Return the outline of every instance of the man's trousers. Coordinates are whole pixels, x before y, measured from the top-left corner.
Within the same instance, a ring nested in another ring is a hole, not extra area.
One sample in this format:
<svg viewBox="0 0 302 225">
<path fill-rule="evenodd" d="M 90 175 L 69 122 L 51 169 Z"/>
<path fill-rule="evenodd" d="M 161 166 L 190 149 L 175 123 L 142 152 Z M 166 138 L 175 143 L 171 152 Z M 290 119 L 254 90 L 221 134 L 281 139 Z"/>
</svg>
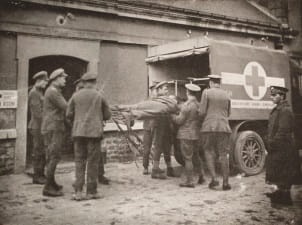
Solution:
<svg viewBox="0 0 302 225">
<path fill-rule="evenodd" d="M 75 165 L 76 169 L 75 173 L 76 175 L 76 179 L 74 187 L 75 187 L 75 191 L 82 191 L 85 181 L 85 177 L 86 165 L 87 167 L 87 189 L 86 194 L 96 194 L 97 192 L 98 167 L 99 162 L 100 158 L 100 138 L 94 138 L 78 137 L 74 139 L 75 161 Z"/>
<path fill-rule="evenodd" d="M 30 129 L 30 133 L 32 137 L 33 149 L 33 160 L 34 178 L 43 177 L 44 177 L 44 170 L 46 163 L 46 159 L 45 148 L 43 140 L 43 137 L 40 130 L 36 129 Z"/>
</svg>

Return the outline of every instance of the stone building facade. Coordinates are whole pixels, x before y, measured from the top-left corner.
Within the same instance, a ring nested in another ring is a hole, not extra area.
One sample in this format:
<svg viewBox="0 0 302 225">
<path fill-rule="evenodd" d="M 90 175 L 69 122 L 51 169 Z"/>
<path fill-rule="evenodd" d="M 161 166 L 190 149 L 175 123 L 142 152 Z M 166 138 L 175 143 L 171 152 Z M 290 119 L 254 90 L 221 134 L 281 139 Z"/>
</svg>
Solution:
<svg viewBox="0 0 302 225">
<path fill-rule="evenodd" d="M 5 0 L 0 2 L 0 99 L 8 105 L 0 105 L 0 174 L 23 171 L 28 162 L 28 155 L 30 151 L 30 141 L 27 130 L 28 116 L 28 91 L 33 84 L 32 77 L 37 71 L 44 70 L 50 72 L 59 67 L 63 67 L 69 75 L 64 95 L 68 99 L 74 91 L 72 83 L 88 70 L 98 74 L 98 86 L 103 91 L 110 104 L 132 104 L 145 99 L 148 95 L 148 67 L 145 61 L 149 47 L 173 41 L 181 40 L 193 37 L 208 36 L 215 39 L 266 47 L 271 48 L 276 48 L 282 39 L 282 45 L 286 50 L 294 41 L 296 33 L 290 26 L 285 26 L 283 18 L 279 19 L 260 4 L 255 1 L 233 0 L 141 0 L 137 1 L 109 0 Z M 132 154 L 126 146 L 125 141 L 113 123 L 108 123 L 106 127 L 106 138 L 102 147 L 108 150 L 109 160 L 130 159 Z M 141 122 L 136 122 L 134 129 L 141 129 Z"/>
</svg>

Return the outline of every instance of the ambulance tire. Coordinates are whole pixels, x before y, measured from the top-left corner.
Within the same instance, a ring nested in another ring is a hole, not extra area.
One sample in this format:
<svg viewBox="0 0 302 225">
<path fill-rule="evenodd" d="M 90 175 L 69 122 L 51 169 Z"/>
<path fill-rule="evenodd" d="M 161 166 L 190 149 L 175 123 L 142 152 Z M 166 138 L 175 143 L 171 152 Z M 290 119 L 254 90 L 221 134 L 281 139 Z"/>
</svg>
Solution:
<svg viewBox="0 0 302 225">
<path fill-rule="evenodd" d="M 175 137 L 173 145 L 174 149 L 174 156 L 176 160 L 180 165 L 184 166 L 184 161 L 183 157 L 181 153 L 179 139 L 178 141 Z"/>
<path fill-rule="evenodd" d="M 235 144 L 234 153 L 234 157 L 236 165 L 240 172 L 247 176 L 250 176 L 258 174 L 262 172 L 264 168 L 266 155 L 265 152 L 265 147 L 264 143 L 262 139 L 256 132 L 252 131 L 243 131 L 238 133 Z"/>
</svg>

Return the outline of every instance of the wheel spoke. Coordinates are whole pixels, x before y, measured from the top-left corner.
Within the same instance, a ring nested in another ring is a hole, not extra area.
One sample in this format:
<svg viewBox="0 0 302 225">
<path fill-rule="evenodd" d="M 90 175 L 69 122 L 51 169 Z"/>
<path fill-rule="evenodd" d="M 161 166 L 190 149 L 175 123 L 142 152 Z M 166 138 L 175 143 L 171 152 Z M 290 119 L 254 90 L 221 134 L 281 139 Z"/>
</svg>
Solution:
<svg viewBox="0 0 302 225">
<path fill-rule="evenodd" d="M 260 153 L 255 153 L 254 156 L 257 157 L 261 157 L 263 155 Z"/>
<path fill-rule="evenodd" d="M 254 158 L 252 160 L 253 162 L 253 166 L 258 165 L 258 161 Z"/>
<path fill-rule="evenodd" d="M 260 150 L 260 148 L 255 148 L 254 150 L 253 148 L 253 153 L 259 152 Z"/>
<path fill-rule="evenodd" d="M 246 166 L 248 164 L 249 160 L 248 158 L 247 158 L 243 160 Z"/>
<path fill-rule="evenodd" d="M 253 146 L 253 149 L 257 148 L 255 147 L 258 146 L 258 143 L 256 142 L 254 142 L 252 148 Z"/>
</svg>

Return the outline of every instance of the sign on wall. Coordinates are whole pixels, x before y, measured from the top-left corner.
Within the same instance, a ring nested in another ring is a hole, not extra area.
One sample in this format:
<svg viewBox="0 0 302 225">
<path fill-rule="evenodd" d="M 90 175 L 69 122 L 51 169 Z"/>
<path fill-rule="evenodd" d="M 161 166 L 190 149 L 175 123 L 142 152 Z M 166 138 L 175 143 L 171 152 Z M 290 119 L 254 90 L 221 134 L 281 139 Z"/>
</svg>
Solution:
<svg viewBox="0 0 302 225">
<path fill-rule="evenodd" d="M 0 90 L 0 108 L 17 108 L 17 91 L 15 90 Z"/>
</svg>

